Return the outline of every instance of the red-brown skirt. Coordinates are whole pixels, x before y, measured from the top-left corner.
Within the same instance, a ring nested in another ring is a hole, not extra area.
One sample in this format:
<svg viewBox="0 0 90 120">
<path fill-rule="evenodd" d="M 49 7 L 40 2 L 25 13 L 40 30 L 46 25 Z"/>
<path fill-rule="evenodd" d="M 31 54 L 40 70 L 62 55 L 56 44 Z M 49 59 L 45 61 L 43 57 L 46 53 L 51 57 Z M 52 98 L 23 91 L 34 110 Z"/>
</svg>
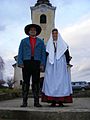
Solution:
<svg viewBox="0 0 90 120">
<path fill-rule="evenodd" d="M 43 102 L 53 103 L 51 102 L 54 101 L 57 103 L 61 102 L 64 103 L 72 103 L 73 102 L 72 95 L 63 97 L 56 97 L 46 96 L 43 92 L 41 99 L 42 103 Z"/>
</svg>

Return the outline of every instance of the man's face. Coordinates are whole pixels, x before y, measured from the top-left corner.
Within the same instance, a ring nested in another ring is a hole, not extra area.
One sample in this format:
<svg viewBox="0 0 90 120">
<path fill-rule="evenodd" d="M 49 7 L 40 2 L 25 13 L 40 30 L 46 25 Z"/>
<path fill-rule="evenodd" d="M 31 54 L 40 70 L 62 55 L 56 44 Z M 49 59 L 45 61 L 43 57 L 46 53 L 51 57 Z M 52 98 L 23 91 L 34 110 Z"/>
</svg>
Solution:
<svg viewBox="0 0 90 120">
<path fill-rule="evenodd" d="M 53 31 L 52 34 L 53 39 L 55 42 L 58 38 L 58 31 Z"/>
<path fill-rule="evenodd" d="M 36 36 L 36 29 L 37 28 L 34 27 L 30 28 L 29 34 L 31 35 L 29 36 Z"/>
</svg>

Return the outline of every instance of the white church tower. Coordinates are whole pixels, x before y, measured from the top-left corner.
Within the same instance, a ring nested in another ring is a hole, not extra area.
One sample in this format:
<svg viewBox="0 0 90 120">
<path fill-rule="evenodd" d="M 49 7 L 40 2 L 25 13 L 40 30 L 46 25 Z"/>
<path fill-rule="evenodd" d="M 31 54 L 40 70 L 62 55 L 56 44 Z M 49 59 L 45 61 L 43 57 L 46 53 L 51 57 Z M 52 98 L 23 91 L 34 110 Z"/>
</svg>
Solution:
<svg viewBox="0 0 90 120">
<path fill-rule="evenodd" d="M 49 0 L 37 0 L 37 4 L 36 2 L 35 6 L 31 7 L 31 15 L 32 23 L 33 23 L 37 24 L 41 26 L 42 30 L 41 34 L 38 36 L 43 39 L 44 39 L 45 44 L 46 43 L 50 36 L 51 31 L 55 26 L 55 13 L 56 7 L 53 7 L 51 3 L 50 4 Z"/>
<path fill-rule="evenodd" d="M 34 6 L 30 7 L 31 11 L 31 17 L 32 23 L 37 24 L 41 26 L 42 30 L 41 35 L 40 33 L 39 37 L 44 40 L 45 44 L 47 42 L 50 36 L 51 31 L 55 26 L 55 13 L 56 7 L 53 7 L 51 3 L 50 4 L 49 0 L 37 0 L 37 2 Z M 22 72 L 21 68 L 18 68 L 17 64 L 15 64 L 13 65 L 14 69 L 14 74 L 15 88 L 20 88 L 21 86 L 20 87 L 20 82 L 22 79 Z M 17 61 L 17 56 L 14 57 L 15 61 Z M 42 77 L 42 74 L 41 75 Z"/>
</svg>

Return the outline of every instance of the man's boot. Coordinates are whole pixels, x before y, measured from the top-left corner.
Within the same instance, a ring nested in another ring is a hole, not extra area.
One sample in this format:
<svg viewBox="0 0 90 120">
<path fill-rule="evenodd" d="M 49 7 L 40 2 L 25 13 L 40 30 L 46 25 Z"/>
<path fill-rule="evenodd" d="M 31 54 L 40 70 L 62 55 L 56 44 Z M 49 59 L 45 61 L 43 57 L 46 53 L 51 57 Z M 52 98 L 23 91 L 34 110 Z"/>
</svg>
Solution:
<svg viewBox="0 0 90 120">
<path fill-rule="evenodd" d="M 27 107 L 27 102 L 29 89 L 29 85 L 23 83 L 22 88 L 22 90 L 23 102 L 21 106 L 22 107 Z"/>
<path fill-rule="evenodd" d="M 41 103 L 40 105 L 39 102 L 39 89 L 38 85 L 34 85 L 33 93 L 34 95 L 34 106 L 37 107 L 42 107 Z"/>
<path fill-rule="evenodd" d="M 39 96 L 38 96 L 34 98 L 34 106 L 37 107 L 42 107 L 42 106 L 39 102 Z"/>
</svg>

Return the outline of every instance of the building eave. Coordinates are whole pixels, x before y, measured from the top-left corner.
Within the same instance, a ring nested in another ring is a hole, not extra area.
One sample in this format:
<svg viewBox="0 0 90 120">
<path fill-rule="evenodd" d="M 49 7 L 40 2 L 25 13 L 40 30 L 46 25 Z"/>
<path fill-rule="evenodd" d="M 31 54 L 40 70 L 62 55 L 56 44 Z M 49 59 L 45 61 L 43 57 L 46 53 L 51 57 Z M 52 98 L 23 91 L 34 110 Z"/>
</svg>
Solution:
<svg viewBox="0 0 90 120">
<path fill-rule="evenodd" d="M 41 4 L 37 6 L 32 6 L 30 7 L 31 11 L 34 10 L 35 10 L 41 7 L 46 7 L 52 10 L 56 10 L 56 7 L 52 6 L 48 6 L 47 4 Z"/>
</svg>

